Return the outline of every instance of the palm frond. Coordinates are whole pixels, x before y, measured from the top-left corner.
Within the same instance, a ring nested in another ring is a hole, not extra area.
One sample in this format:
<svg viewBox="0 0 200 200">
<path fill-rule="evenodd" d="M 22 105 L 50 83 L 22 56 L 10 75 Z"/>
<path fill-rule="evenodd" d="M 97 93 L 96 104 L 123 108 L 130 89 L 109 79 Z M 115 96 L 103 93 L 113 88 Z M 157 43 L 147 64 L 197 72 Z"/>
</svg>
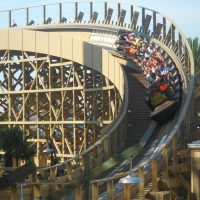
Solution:
<svg viewBox="0 0 200 200">
<path fill-rule="evenodd" d="M 188 37 L 188 41 L 192 50 L 193 56 L 194 58 L 195 72 L 198 72 L 200 69 L 200 39 L 197 37 L 193 38 L 195 39 L 189 38 Z"/>
</svg>

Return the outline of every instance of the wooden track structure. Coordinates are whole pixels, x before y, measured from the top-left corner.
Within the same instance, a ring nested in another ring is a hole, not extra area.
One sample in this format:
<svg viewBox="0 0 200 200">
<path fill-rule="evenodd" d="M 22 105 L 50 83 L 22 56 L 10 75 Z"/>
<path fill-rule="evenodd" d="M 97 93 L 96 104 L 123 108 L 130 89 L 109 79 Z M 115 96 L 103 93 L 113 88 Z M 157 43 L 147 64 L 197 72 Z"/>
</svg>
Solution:
<svg viewBox="0 0 200 200">
<path fill-rule="evenodd" d="M 141 35 L 148 37 L 166 51 L 173 60 L 181 73 L 183 84 L 183 100 L 174 127 L 169 131 L 168 136 L 156 153 L 152 154 L 146 162 L 141 164 L 141 170 L 147 163 L 156 167 L 155 159 L 167 148 L 171 148 L 171 144 L 175 145 L 176 138 L 180 136 L 183 129 L 185 134 L 189 134 L 190 126 L 190 115 L 188 110 L 193 92 L 194 78 L 194 63 L 190 47 L 184 35 L 172 20 L 158 12 L 142 7 L 117 3 L 111 4 L 107 2 L 96 3 L 92 2 L 82 3 L 70 3 L 73 7 L 71 15 L 65 17 L 64 13 L 67 3 L 52 4 L 0 12 L 0 15 L 8 13 L 8 29 L 0 29 L 0 88 L 0 120 L 0 126 L 7 125 L 11 127 L 18 125 L 23 129 L 27 131 L 27 135 L 37 150 L 37 155 L 35 159 L 36 164 L 40 167 L 39 172 L 50 173 L 50 182 L 38 181 L 37 176 L 33 176 L 29 183 L 33 189 L 31 196 L 38 199 L 41 195 L 42 187 L 54 185 L 55 190 L 62 188 L 66 181 L 75 180 L 78 174 L 88 177 L 88 171 L 95 169 L 106 160 L 117 155 L 124 147 L 126 138 L 126 132 L 128 121 L 127 115 L 128 97 L 127 81 L 123 69 L 123 65 L 132 66 L 130 62 L 113 56 L 117 32 L 122 29 L 133 31 Z M 50 156 L 44 155 L 42 151 L 47 145 L 46 138 L 52 138 L 56 154 L 61 160 L 61 164 L 46 167 L 50 162 Z M 41 17 L 37 25 L 33 24 L 37 19 L 32 18 L 31 12 L 42 8 Z M 16 13 L 24 17 L 24 22 L 21 24 L 15 21 L 16 28 L 12 22 Z M 98 192 L 96 182 L 92 182 L 93 194 L 93 200 L 98 199 Z M 50 19 L 54 14 L 48 11 L 48 7 L 54 7 L 59 19 Z M 65 167 L 63 179 L 57 178 L 57 173 L 61 167 Z M 81 198 L 82 188 L 78 187 L 76 191 L 77 199 Z M 140 151 L 143 146 L 138 144 L 136 152 Z M 14 186 L 11 195 L 11 199 L 16 191 Z M 86 8 L 89 12 L 84 16 L 83 12 Z M 110 181 L 108 189 L 113 185 Z M 101 12 L 94 10 L 100 8 Z M 139 171 L 144 176 L 143 171 Z"/>
</svg>

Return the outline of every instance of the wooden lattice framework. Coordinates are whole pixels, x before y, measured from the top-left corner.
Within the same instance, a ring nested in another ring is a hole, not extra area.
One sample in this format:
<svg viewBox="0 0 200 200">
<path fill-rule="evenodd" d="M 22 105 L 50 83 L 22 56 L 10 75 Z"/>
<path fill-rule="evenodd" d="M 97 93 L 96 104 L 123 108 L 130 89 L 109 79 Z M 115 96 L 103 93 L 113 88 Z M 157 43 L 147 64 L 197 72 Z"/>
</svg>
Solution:
<svg viewBox="0 0 200 200">
<path fill-rule="evenodd" d="M 16 51 L 6 50 L 0 52 L 0 127 L 7 125 L 10 127 L 19 126 L 26 131 L 28 137 L 37 150 L 37 158 L 46 146 L 46 138 L 52 138 L 52 139 L 57 156 L 64 160 L 73 157 L 86 149 L 97 141 L 102 135 L 102 130 L 106 125 L 110 124 L 117 115 L 121 103 L 121 99 L 119 93 L 116 88 L 108 79 L 98 72 L 80 64 L 58 57 L 43 54 L 21 51 Z"/>
</svg>

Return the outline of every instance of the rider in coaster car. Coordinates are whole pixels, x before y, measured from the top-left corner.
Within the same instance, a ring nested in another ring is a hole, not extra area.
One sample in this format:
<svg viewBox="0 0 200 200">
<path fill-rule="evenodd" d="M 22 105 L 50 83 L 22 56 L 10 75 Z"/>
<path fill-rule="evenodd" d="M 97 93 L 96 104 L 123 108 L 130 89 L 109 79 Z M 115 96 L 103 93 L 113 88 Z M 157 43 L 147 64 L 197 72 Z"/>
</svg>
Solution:
<svg viewBox="0 0 200 200">
<path fill-rule="evenodd" d="M 154 74 L 152 73 L 151 69 L 147 67 L 144 72 L 145 78 L 148 84 L 150 85 L 154 83 L 155 82 L 155 78 L 156 78 Z"/>
<path fill-rule="evenodd" d="M 166 67 L 166 63 L 163 63 L 165 64 L 161 67 L 160 72 L 161 75 L 164 81 L 167 81 L 169 73 L 169 70 L 167 66 Z"/>
<path fill-rule="evenodd" d="M 137 48 L 136 48 L 132 46 L 126 49 L 127 56 L 132 57 L 134 57 L 135 56 L 137 52 Z"/>
<path fill-rule="evenodd" d="M 153 47 L 151 46 L 149 46 L 146 51 L 145 54 L 145 58 L 148 59 L 150 58 L 153 53 Z"/>
<path fill-rule="evenodd" d="M 141 41 L 141 39 L 140 38 L 136 38 L 134 34 L 132 33 L 130 34 L 128 34 L 128 35 L 124 37 L 126 41 L 137 47 L 138 46 L 140 45 Z"/>
<path fill-rule="evenodd" d="M 161 63 L 165 62 L 164 61 L 164 57 L 158 52 L 155 52 L 153 56 L 153 57 L 159 61 Z"/>
</svg>

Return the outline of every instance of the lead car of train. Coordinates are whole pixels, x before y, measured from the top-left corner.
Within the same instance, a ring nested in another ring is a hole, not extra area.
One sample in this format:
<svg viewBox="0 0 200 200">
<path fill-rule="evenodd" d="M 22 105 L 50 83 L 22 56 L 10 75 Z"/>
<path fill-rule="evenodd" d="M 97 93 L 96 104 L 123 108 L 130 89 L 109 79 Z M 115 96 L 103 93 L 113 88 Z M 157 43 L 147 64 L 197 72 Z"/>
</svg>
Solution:
<svg viewBox="0 0 200 200">
<path fill-rule="evenodd" d="M 119 31 L 118 38 L 115 43 L 117 47 L 117 53 L 129 60 L 135 63 L 140 69 L 144 75 L 146 80 L 146 85 L 144 99 L 146 103 L 149 107 L 151 111 L 150 117 L 155 121 L 164 122 L 168 120 L 174 116 L 180 105 L 181 101 L 182 87 L 182 83 L 180 74 L 175 64 L 172 60 L 170 56 L 158 45 L 153 42 L 149 39 L 131 32 L 125 31 Z"/>
</svg>

